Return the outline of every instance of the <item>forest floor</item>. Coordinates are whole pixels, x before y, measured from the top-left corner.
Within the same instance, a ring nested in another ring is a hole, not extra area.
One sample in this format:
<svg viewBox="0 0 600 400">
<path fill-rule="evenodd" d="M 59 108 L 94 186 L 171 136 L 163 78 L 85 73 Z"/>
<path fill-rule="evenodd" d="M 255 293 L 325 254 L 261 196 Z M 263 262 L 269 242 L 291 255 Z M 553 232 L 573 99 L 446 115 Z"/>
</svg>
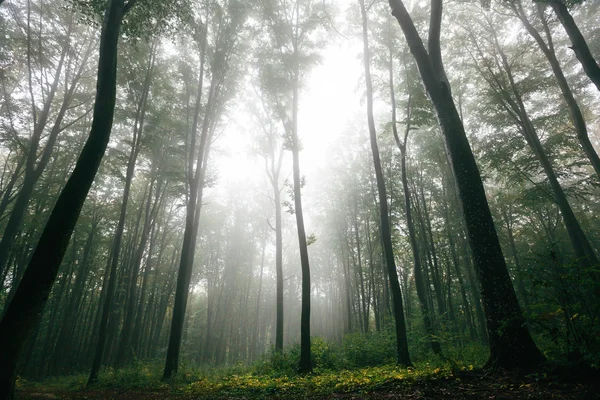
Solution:
<svg viewBox="0 0 600 400">
<path fill-rule="evenodd" d="M 122 381 L 106 381 L 91 389 L 86 389 L 81 380 L 77 381 L 58 380 L 54 382 L 37 383 L 23 382 L 18 383 L 17 399 L 28 400 L 57 399 L 82 399 L 147 400 L 170 399 L 176 400 L 211 399 L 423 399 L 490 399 L 499 400 L 522 399 L 591 399 L 600 399 L 600 375 L 596 372 L 592 373 L 575 370 L 568 370 L 521 375 L 502 373 L 486 373 L 480 370 L 453 371 L 437 368 L 424 371 L 416 370 L 403 370 L 391 367 L 371 367 L 348 371 L 327 371 L 304 376 L 285 376 L 275 377 L 268 375 L 244 374 L 202 378 L 188 382 L 162 383 L 155 377 L 148 376 L 148 380 Z"/>
</svg>

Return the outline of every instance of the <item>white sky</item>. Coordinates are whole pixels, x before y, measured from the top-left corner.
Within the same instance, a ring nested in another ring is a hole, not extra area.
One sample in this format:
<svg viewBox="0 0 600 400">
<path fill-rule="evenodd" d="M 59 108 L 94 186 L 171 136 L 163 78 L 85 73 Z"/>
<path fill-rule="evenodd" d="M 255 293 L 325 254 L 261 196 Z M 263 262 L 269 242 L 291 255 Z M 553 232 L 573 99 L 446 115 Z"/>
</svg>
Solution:
<svg viewBox="0 0 600 400">
<path fill-rule="evenodd" d="M 340 37 L 336 32 L 332 30 L 331 43 L 322 51 L 322 62 L 311 71 L 300 96 L 299 113 L 299 136 L 303 146 L 300 156 L 301 173 L 307 177 L 307 186 L 317 185 L 315 181 L 320 178 L 317 172 L 326 165 L 332 143 L 340 136 L 350 120 L 358 113 L 365 113 L 365 106 L 361 102 L 361 94 L 364 90 L 359 82 L 363 73 L 361 59 L 362 49 L 359 39 L 349 40 Z M 238 186 L 242 190 L 247 190 L 249 181 L 254 181 L 259 188 L 265 177 L 263 160 L 252 154 L 251 147 L 252 135 L 261 135 L 260 131 L 254 131 L 251 125 L 243 125 L 248 117 L 244 115 L 245 109 L 243 99 L 237 106 L 239 113 L 233 111 L 232 116 L 239 115 L 231 121 L 216 144 L 216 150 L 211 157 L 212 166 L 218 168 L 219 174 L 218 191 L 236 186 L 236 182 L 245 182 Z M 287 151 L 285 157 L 291 160 L 291 153 Z M 288 171 L 284 171 L 283 177 L 287 176 Z"/>
</svg>

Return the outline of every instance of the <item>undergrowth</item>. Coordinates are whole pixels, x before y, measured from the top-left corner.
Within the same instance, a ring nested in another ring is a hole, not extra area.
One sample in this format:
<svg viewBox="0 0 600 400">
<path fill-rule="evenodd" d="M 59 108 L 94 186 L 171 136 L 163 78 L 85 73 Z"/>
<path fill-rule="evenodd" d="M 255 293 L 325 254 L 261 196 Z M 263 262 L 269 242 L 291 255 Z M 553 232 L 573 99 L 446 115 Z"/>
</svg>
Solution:
<svg viewBox="0 0 600 400">
<path fill-rule="evenodd" d="M 178 374 L 169 381 L 162 381 L 162 362 L 137 362 L 125 368 L 116 369 L 108 368 L 102 371 L 96 384 L 91 388 L 86 388 L 87 374 L 79 374 L 54 378 L 48 378 L 41 382 L 29 382 L 19 378 L 18 387 L 29 389 L 42 388 L 46 391 L 63 392 L 74 392 L 88 390 L 149 391 L 221 397 L 245 395 L 258 398 L 269 395 L 285 396 L 304 395 L 325 395 L 337 393 L 374 391 L 387 384 L 402 385 L 421 378 L 434 379 L 445 377 L 459 371 L 467 371 L 479 367 L 485 360 L 485 348 L 474 343 L 467 349 L 447 348 L 445 359 L 420 357 L 412 360 L 416 365 L 412 368 L 400 368 L 394 365 L 395 341 L 391 333 L 382 332 L 367 335 L 361 334 L 351 334 L 346 336 L 341 344 L 319 338 L 312 338 L 312 353 L 314 369 L 312 374 L 302 375 L 297 373 L 299 358 L 299 345 L 291 345 L 282 353 L 270 351 L 252 365 L 215 366 L 197 366 L 184 362 Z M 461 360 L 472 360 L 470 364 Z"/>
</svg>

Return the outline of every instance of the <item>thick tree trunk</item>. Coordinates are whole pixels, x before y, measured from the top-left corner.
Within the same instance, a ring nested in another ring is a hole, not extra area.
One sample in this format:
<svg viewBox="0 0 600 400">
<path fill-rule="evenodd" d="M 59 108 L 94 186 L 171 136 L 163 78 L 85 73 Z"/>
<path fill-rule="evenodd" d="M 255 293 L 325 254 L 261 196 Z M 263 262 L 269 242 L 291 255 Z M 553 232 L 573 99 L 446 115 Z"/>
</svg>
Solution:
<svg viewBox="0 0 600 400">
<path fill-rule="evenodd" d="M 73 172 L 60 194 L 14 297 L 0 323 L 0 371 L 0 399 L 13 399 L 14 383 L 19 362 L 28 340 L 39 321 L 83 204 L 97 172 L 109 140 L 113 120 L 116 92 L 117 47 L 119 36 L 119 30 L 124 13 L 133 3 L 124 4 L 123 0 L 110 0 L 105 16 L 101 36 L 97 90 L 91 131 Z"/>
<path fill-rule="evenodd" d="M 381 237 L 383 246 L 387 274 L 392 295 L 393 311 L 395 322 L 395 329 L 397 345 L 397 363 L 405 368 L 412 365 L 409 355 L 402 296 L 393 251 L 393 247 L 389 217 L 386 188 L 380 159 L 373 113 L 373 91 L 370 70 L 370 53 L 368 39 L 367 17 L 364 0 L 359 0 L 362 19 L 363 51 L 364 66 L 367 95 L 367 116 L 371 149 L 372 153 L 379 199 Z"/>
<path fill-rule="evenodd" d="M 437 74 L 432 59 L 427 52 L 410 16 L 401 0 L 390 0 L 391 13 L 397 20 L 403 31 L 411 51 L 416 61 L 425 86 L 436 111 L 437 117 L 445 139 L 446 147 L 457 185 L 480 285 L 487 321 L 487 327 L 490 343 L 490 357 L 486 365 L 501 368 L 526 368 L 536 366 L 545 359 L 532 339 L 524 320 L 506 265 L 487 200 L 481 178 L 462 123 L 451 95 L 449 84 Z M 441 12 L 441 1 L 437 5 L 438 9 L 433 8 L 432 13 Z"/>
</svg>

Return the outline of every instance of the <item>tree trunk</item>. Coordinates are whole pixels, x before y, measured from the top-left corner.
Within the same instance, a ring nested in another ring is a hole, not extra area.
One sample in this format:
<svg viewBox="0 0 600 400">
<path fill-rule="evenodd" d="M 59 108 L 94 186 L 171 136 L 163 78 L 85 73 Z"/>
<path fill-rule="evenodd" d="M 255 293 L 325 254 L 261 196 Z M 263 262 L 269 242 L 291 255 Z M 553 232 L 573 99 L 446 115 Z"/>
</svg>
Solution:
<svg viewBox="0 0 600 400">
<path fill-rule="evenodd" d="M 198 120 L 202 96 L 204 71 L 205 52 L 207 41 L 207 33 L 204 32 L 200 58 L 201 56 L 199 83 L 191 135 L 191 145 L 188 170 L 189 190 L 186 211 L 186 220 L 178 273 L 172 319 L 163 379 L 170 379 L 175 372 L 177 374 L 185 313 L 194 257 L 197 231 L 202 197 L 201 193 L 204 182 L 203 172 L 206 166 L 205 151 L 210 144 L 208 139 L 209 121 L 212 116 L 208 114 L 212 108 L 216 89 L 215 87 L 216 73 L 213 77 L 206 105 L 197 157 L 195 171 L 193 166 Z"/>
<path fill-rule="evenodd" d="M 80 267 L 77 273 L 76 278 L 69 301 L 68 306 L 65 311 L 65 317 L 63 321 L 56 345 L 53 352 L 52 361 L 50 365 L 50 373 L 57 376 L 62 374 L 65 360 L 65 354 L 71 354 L 70 344 L 73 339 L 72 332 L 77 315 L 76 311 L 79 305 L 84 289 L 90 268 L 90 257 L 100 218 L 95 217 L 93 221 L 84 249 Z"/>
<path fill-rule="evenodd" d="M 3 372 L 0 377 L 0 399 L 12 399 L 17 368 L 28 339 L 39 322 L 45 304 L 47 300 L 83 204 L 97 172 L 109 140 L 113 120 L 116 92 L 117 47 L 121 22 L 124 14 L 133 5 L 132 0 L 126 4 L 121 0 L 110 0 L 104 19 L 101 36 L 97 89 L 92 126 L 89 137 L 70 177 L 60 194 L 14 297 L 0 323 L 0 367 Z"/>
<path fill-rule="evenodd" d="M 436 111 L 437 117 L 445 139 L 446 147 L 457 185 L 480 286 L 487 320 L 487 327 L 490 343 L 490 355 L 487 366 L 510 369 L 534 367 L 544 361 L 544 357 L 533 341 L 524 320 L 506 265 L 487 200 L 482 181 L 461 120 L 454 103 L 448 82 L 435 71 L 444 67 L 434 65 L 435 57 L 430 58 L 406 8 L 401 0 L 390 0 L 391 13 L 397 20 L 403 31 L 411 51 L 417 63 L 424 84 Z M 432 16 L 441 13 L 441 1 L 432 0 Z"/>
<path fill-rule="evenodd" d="M 600 67 L 594 58 L 588 46 L 586 41 L 575 22 L 563 0 L 549 0 L 549 5 L 550 4 L 570 39 L 574 51 L 577 58 L 580 62 L 584 70 L 584 71 L 597 88 L 600 90 Z"/>
<path fill-rule="evenodd" d="M 378 147 L 373 112 L 373 91 L 370 70 L 370 53 L 368 39 L 367 17 L 364 0 L 359 0 L 362 19 L 363 51 L 364 65 L 367 95 L 367 116 L 371 149 L 372 153 L 379 199 L 380 225 L 387 274 L 392 295 L 393 311 L 395 322 L 395 329 L 397 345 L 397 363 L 405 368 L 412 365 L 409 355 L 403 306 L 402 295 L 394 257 L 385 184 Z"/>
<path fill-rule="evenodd" d="M 545 17 L 539 5 L 536 5 L 544 30 L 547 42 L 545 42 L 538 31 L 530 22 L 520 2 L 513 6 L 513 10 L 517 16 L 522 22 L 526 29 L 536 42 L 546 57 L 551 67 L 566 104 L 569 110 L 572 122 L 576 132 L 579 143 L 590 161 L 598 178 L 600 179 L 600 158 L 596 152 L 591 142 L 589 137 L 585 120 L 561 67 L 555 52 L 551 34 Z"/>
<path fill-rule="evenodd" d="M 310 297 L 311 290 L 310 271 L 307 242 L 304 223 L 301 196 L 301 189 L 302 185 L 300 173 L 299 160 L 300 143 L 298 137 L 298 104 L 299 90 L 298 73 L 295 71 L 294 78 L 292 100 L 292 126 L 291 130 L 293 163 L 294 203 L 299 245 L 302 276 L 301 301 L 301 323 L 300 332 L 301 336 L 299 370 L 302 374 L 312 372 L 310 328 L 310 314 L 311 310 Z"/>
</svg>

